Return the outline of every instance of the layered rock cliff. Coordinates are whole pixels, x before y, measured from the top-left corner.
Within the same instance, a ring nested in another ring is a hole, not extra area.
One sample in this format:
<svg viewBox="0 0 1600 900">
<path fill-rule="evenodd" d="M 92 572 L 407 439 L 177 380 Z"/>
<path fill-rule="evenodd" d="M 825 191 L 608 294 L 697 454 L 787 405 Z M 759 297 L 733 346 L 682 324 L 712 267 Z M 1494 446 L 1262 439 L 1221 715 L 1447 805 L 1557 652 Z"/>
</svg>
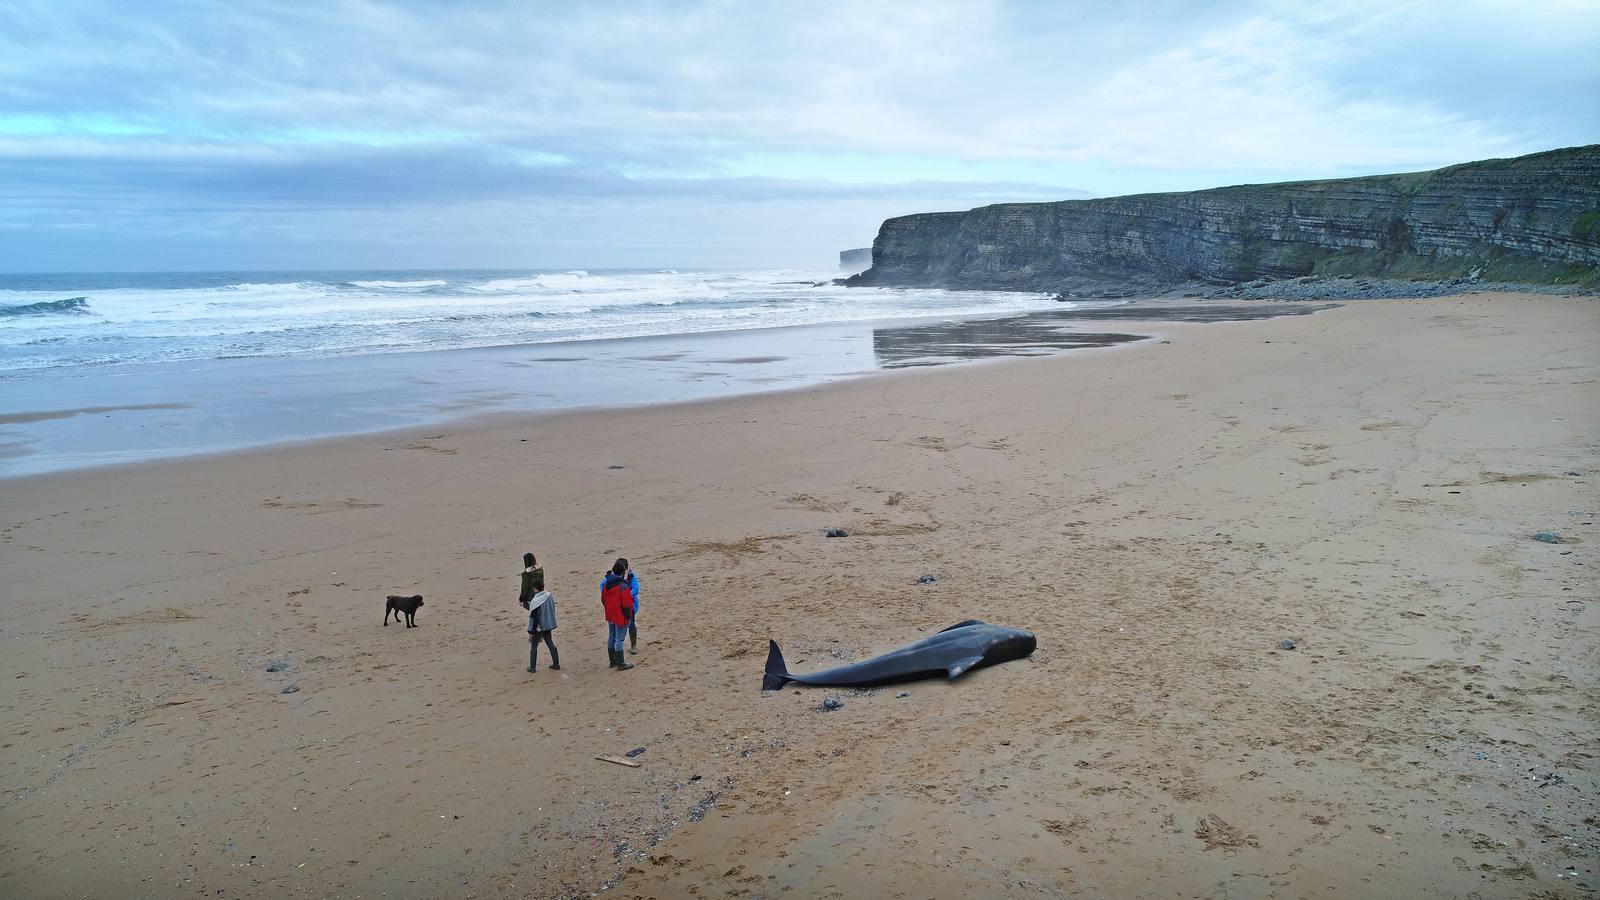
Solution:
<svg viewBox="0 0 1600 900">
<path fill-rule="evenodd" d="M 1504 281 L 1596 283 L 1600 278 L 1600 148 L 1599 144 L 1506 159 L 1467 163 L 1427 172 L 1044 203 L 1001 204 L 960 212 L 918 214 L 885 220 L 872 247 L 872 269 L 849 280 L 854 284 L 1050 290 L 1073 278 L 1233 283 L 1261 278 L 1353 274 L 1406 278 L 1451 277 L 1480 270 L 1484 276 Z"/>
</svg>

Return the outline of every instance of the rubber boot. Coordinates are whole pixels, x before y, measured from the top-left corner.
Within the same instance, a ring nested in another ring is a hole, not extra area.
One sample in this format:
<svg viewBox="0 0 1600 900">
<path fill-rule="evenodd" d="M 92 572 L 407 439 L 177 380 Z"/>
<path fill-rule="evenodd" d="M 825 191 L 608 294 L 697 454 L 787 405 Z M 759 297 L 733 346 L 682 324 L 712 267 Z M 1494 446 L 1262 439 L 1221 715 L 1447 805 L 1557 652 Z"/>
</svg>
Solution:
<svg viewBox="0 0 1600 900">
<path fill-rule="evenodd" d="M 559 664 L 559 655 L 557 650 L 554 646 L 550 646 L 551 663 L 549 667 L 552 670 L 560 670 L 561 668 Z"/>
<path fill-rule="evenodd" d="M 618 663 L 616 651 L 608 645 L 607 649 L 608 657 L 608 668 L 615 668 Z"/>
<path fill-rule="evenodd" d="M 537 655 L 538 645 L 537 641 L 530 641 L 530 653 L 527 671 L 531 673 L 536 672 L 537 662 Z"/>
<path fill-rule="evenodd" d="M 630 669 L 634 667 L 633 664 L 627 663 L 625 660 L 623 650 L 618 650 L 616 653 L 616 666 L 617 670 L 621 671 Z"/>
</svg>

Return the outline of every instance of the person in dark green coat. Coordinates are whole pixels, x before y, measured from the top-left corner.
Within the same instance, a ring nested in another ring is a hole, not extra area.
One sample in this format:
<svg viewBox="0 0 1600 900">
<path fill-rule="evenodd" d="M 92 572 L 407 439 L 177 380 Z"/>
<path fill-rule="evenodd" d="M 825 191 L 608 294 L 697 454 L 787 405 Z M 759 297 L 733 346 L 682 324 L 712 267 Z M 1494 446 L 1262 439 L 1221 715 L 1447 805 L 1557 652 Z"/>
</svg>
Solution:
<svg viewBox="0 0 1600 900">
<path fill-rule="evenodd" d="M 521 583 L 519 595 L 519 603 L 525 610 L 529 608 L 530 601 L 535 594 L 545 589 L 544 574 L 542 567 L 538 566 L 535 555 L 530 552 L 522 555 L 525 567 L 521 575 Z"/>
</svg>

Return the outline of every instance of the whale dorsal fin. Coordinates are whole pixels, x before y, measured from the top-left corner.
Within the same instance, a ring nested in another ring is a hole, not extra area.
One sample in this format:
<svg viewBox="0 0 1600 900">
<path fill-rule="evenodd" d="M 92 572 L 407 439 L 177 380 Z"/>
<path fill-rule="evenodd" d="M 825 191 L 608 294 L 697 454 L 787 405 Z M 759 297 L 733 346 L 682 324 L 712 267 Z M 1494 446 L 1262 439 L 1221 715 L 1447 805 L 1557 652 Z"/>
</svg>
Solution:
<svg viewBox="0 0 1600 900">
<path fill-rule="evenodd" d="M 979 654 L 952 662 L 947 668 L 947 675 L 949 679 L 953 680 L 969 670 L 982 661 L 983 657 Z"/>
<path fill-rule="evenodd" d="M 985 624 L 981 620 L 971 619 L 967 619 L 942 629 L 938 632 L 941 633 L 968 626 Z"/>
</svg>

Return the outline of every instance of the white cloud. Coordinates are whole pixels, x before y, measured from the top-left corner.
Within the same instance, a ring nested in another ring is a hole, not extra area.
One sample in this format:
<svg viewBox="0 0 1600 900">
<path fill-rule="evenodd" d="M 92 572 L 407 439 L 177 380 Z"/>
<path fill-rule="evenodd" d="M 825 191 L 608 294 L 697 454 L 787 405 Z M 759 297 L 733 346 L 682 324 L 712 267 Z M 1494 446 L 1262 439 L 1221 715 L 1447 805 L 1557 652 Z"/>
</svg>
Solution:
<svg viewBox="0 0 1600 900">
<path fill-rule="evenodd" d="M 410 210 L 417 220 L 385 222 L 425 242 L 430 209 L 468 208 L 496 190 L 522 201 L 590 195 L 593 210 L 668 195 L 670 179 L 696 179 L 678 189 L 769 203 L 772 217 L 820 222 L 810 199 L 869 222 L 900 211 L 907 192 L 877 192 L 870 182 L 960 181 L 917 196 L 950 203 L 1005 199 L 1049 185 L 1107 193 L 1428 167 L 1600 140 L 1600 58 L 1591 51 L 1600 30 L 1600 3 L 1410 2 L 1069 4 L 982 2 L 763 4 L 719 0 L 679 5 L 196 2 L 173 5 L 0 0 L 0 154 L 10 198 L 52 196 L 39 222 L 93 217 L 134 197 L 164 209 L 254 207 L 268 190 L 313 218 L 321 204 L 346 216 L 350 202 Z M 591 212 L 547 202 L 541 209 L 589 221 Z M 726 175 L 791 178 L 785 189 Z M 369 192 L 381 188 L 394 194 L 379 205 Z M 614 233 L 634 227 L 618 212 Z M 702 243 L 728 239 L 706 230 Z"/>
</svg>

